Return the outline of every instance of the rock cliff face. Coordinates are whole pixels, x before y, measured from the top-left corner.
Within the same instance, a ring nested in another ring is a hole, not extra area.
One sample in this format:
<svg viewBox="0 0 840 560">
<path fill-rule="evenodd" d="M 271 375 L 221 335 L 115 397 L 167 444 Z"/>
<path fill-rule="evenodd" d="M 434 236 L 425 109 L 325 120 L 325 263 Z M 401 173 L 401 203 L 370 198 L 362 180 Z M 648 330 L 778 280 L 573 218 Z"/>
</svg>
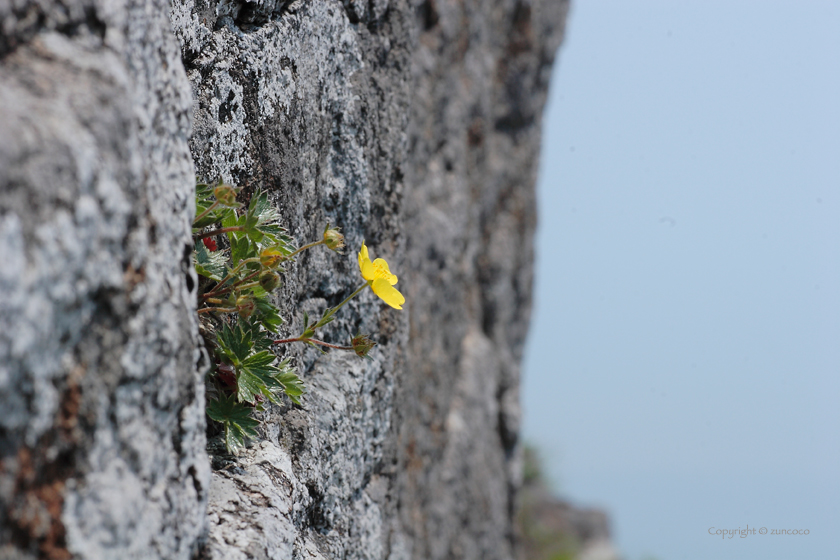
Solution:
<svg viewBox="0 0 840 560">
<path fill-rule="evenodd" d="M 535 174 L 541 116 L 551 63 L 561 36 L 566 4 L 558 0 L 466 2 L 385 0 L 305 1 L 64 0 L 0 5 L 0 289 L 0 404 L 0 533 L 2 558 L 513 558 L 512 499 L 518 479 L 519 366 L 530 303 Z M 206 449 L 201 354 L 194 311 L 196 279 L 189 263 L 194 176 L 267 190 L 299 242 L 316 239 L 326 221 L 343 228 L 350 249 L 345 256 L 311 250 L 292 267 L 278 299 L 289 333 L 298 334 L 302 311 L 316 312 L 343 299 L 358 283 L 354 252 L 365 239 L 373 255 L 387 257 L 408 301 L 402 312 L 382 306 L 372 293 L 353 301 L 325 331 L 327 340 L 343 341 L 357 332 L 372 332 L 379 343 L 368 362 L 344 354 L 289 348 L 309 388 L 302 407 L 274 407 L 262 415 L 262 438 L 237 459 Z"/>
<path fill-rule="evenodd" d="M 203 529 L 210 471 L 205 450 L 202 377 L 196 368 L 197 355 L 194 280 L 190 262 L 190 217 L 195 179 L 188 145 L 191 97 L 177 42 L 171 33 L 165 2 L 67 2 L 17 2 L 0 4 L 0 128 L 0 410 L 0 558 L 88 558 L 186 558 L 197 549 Z"/>
</svg>

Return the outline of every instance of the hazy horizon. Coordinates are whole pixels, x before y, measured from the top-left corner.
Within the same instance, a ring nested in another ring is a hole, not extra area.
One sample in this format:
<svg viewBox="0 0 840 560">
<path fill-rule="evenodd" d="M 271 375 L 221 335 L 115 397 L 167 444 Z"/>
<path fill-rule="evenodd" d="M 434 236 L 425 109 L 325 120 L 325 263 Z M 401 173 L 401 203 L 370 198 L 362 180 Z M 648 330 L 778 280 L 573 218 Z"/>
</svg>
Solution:
<svg viewBox="0 0 840 560">
<path fill-rule="evenodd" d="M 782 560 L 832 557 L 839 552 L 835 535 L 840 516 L 840 408 L 840 106 L 840 4 L 775 2 L 628 3 L 600 0 L 573 1 L 566 38 L 556 61 L 545 122 L 539 186 L 539 218 L 534 315 L 526 351 L 523 393 L 525 439 L 539 446 L 549 475 L 559 493 L 582 505 L 603 507 L 611 514 L 614 541 L 627 560 Z M 706 534 L 710 528 L 809 529 L 808 536 L 752 536 L 728 540 Z"/>
</svg>

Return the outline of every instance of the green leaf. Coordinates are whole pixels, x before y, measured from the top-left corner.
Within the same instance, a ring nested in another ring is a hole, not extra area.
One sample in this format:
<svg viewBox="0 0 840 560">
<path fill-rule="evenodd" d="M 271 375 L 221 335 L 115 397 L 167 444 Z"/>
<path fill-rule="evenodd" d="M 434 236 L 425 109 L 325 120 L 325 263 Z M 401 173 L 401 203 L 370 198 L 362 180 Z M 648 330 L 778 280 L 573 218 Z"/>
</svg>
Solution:
<svg viewBox="0 0 840 560">
<path fill-rule="evenodd" d="M 277 308 L 269 302 L 267 298 L 256 298 L 255 300 L 258 318 L 261 324 L 269 331 L 273 333 L 276 333 L 279 326 L 283 324 L 283 320 L 280 316 Z"/>
<path fill-rule="evenodd" d="M 235 236 L 231 236 L 231 261 L 233 266 L 235 267 L 244 259 L 257 256 L 255 249 L 252 255 L 252 246 L 247 236 L 243 236 L 237 240 Z"/>
<path fill-rule="evenodd" d="M 334 308 L 327 308 L 324 312 L 321 318 L 316 324 L 311 327 L 313 331 L 326 325 L 333 321 L 335 319 L 334 314 L 337 310 Z"/>
<path fill-rule="evenodd" d="M 265 224 L 274 222 L 280 219 L 279 212 L 273 207 L 268 199 L 267 192 L 259 191 L 252 196 L 247 213 L 248 217 L 253 219 L 253 223 L 261 223 Z"/>
<path fill-rule="evenodd" d="M 208 208 L 215 202 L 215 198 L 213 194 L 213 188 L 209 184 L 197 182 L 196 187 L 195 195 L 196 209 L 196 216 L 198 216 Z"/>
<path fill-rule="evenodd" d="M 195 247 L 195 257 L 196 255 L 195 269 L 198 274 L 217 281 L 221 281 L 224 277 L 226 272 L 226 258 L 223 251 L 209 251 L 202 241 L 197 241 Z"/>
<path fill-rule="evenodd" d="M 237 383 L 239 400 L 252 403 L 256 400 L 256 395 L 261 394 L 273 402 L 279 403 L 275 394 L 282 387 L 275 377 L 281 372 L 276 366 L 271 365 L 276 358 L 271 352 L 264 350 L 247 358 L 238 369 Z"/>
<path fill-rule="evenodd" d="M 213 189 L 215 185 L 212 186 L 204 183 L 197 183 L 196 188 L 196 217 L 203 213 L 216 202 L 215 196 L 213 194 Z M 232 215 L 235 219 L 235 212 L 229 208 L 218 207 L 200 220 L 194 222 L 192 227 L 199 230 L 216 223 L 223 221 L 224 217 Z"/>
<path fill-rule="evenodd" d="M 292 367 L 289 366 L 289 361 L 285 360 L 279 365 L 280 373 L 276 379 L 280 385 L 282 385 L 284 391 L 295 404 L 302 405 L 298 397 L 302 396 L 305 392 L 305 387 L 302 381 L 297 375 Z"/>
<path fill-rule="evenodd" d="M 285 234 L 285 229 L 276 224 L 256 223 L 255 230 L 257 231 L 267 239 L 270 240 L 271 244 L 282 247 L 287 254 L 291 253 L 295 250 L 292 245 L 292 241 L 290 237 Z"/>
<path fill-rule="evenodd" d="M 198 220 L 194 222 L 192 227 L 196 230 L 200 230 L 206 227 L 219 222 L 220 220 L 218 214 L 218 208 L 212 211 L 205 216 Z M 207 208 L 205 207 L 199 207 L 198 209 L 202 212 Z"/>
<path fill-rule="evenodd" d="M 250 329 L 243 329 L 239 323 L 232 329 L 226 322 L 221 331 L 217 331 L 217 339 L 219 350 L 228 360 L 232 365 L 238 369 L 251 353 L 253 347 L 252 334 Z"/>
<path fill-rule="evenodd" d="M 245 321 L 240 319 L 239 324 L 242 329 L 248 331 L 248 335 L 252 342 L 253 352 L 257 352 L 270 349 L 273 344 L 273 338 L 270 333 L 260 328 L 260 321 L 256 320 L 253 317 L 247 321 Z"/>
<path fill-rule="evenodd" d="M 225 351 L 235 356 L 234 366 L 237 372 L 237 399 L 242 402 L 255 403 L 257 395 L 262 395 L 272 402 L 279 404 L 279 395 L 286 393 L 295 403 L 300 404 L 298 397 L 303 393 L 304 389 L 301 381 L 289 366 L 286 359 L 278 365 L 273 365 L 277 357 L 269 350 L 273 342 L 268 332 L 261 329 L 258 322 L 239 321 L 236 327 L 231 329 L 226 325 L 220 337 L 225 346 Z M 244 351 L 247 342 L 249 353 L 245 358 L 240 358 Z"/>
<path fill-rule="evenodd" d="M 231 216 L 236 217 L 235 211 L 230 208 L 217 207 L 200 221 L 195 223 L 193 227 L 196 228 L 203 228 L 213 224 L 217 224 L 223 222 L 227 216 Z"/>
<path fill-rule="evenodd" d="M 269 201 L 267 193 L 259 191 L 253 195 L 244 219 L 245 233 L 256 243 L 280 246 L 288 254 L 294 251 L 292 247 L 292 239 L 288 235 L 285 229 L 277 223 L 282 217 Z"/>
<path fill-rule="evenodd" d="M 213 420 L 220 423 L 224 426 L 225 438 L 225 444 L 228 451 L 235 454 L 244 448 L 247 438 L 257 438 L 256 429 L 259 423 L 252 416 L 252 409 L 236 401 L 233 395 L 222 395 L 217 399 L 211 399 L 207 406 L 207 415 Z"/>
<path fill-rule="evenodd" d="M 228 215 L 226 215 L 222 221 L 222 227 L 225 228 L 243 226 L 245 222 L 245 217 L 238 217 L 235 212 L 231 211 Z M 235 232 L 237 236 L 242 235 L 238 232 Z"/>
</svg>

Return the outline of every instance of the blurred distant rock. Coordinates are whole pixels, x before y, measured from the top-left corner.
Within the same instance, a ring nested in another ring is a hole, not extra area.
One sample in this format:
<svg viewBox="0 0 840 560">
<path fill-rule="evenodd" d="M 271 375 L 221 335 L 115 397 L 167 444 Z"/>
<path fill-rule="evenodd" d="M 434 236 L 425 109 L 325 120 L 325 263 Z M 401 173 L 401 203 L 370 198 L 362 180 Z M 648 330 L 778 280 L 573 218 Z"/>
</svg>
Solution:
<svg viewBox="0 0 840 560">
<path fill-rule="evenodd" d="M 525 452 L 525 480 L 519 497 L 517 521 L 521 560 L 619 560 L 620 556 L 611 543 L 608 513 L 598 509 L 578 507 L 567 501 L 554 497 L 544 480 L 535 450 L 528 448 Z"/>
</svg>

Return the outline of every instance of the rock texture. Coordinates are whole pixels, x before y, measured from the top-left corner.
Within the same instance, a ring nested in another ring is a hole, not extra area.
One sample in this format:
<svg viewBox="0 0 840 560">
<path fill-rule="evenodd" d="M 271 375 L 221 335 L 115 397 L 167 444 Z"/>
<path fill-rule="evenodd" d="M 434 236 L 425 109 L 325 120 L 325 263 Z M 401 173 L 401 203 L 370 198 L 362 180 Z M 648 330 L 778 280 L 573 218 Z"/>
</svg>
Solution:
<svg viewBox="0 0 840 560">
<path fill-rule="evenodd" d="M 0 4 L 0 123 L 0 285 L 10 297 L 0 299 L 0 398 L 6 412 L 0 420 L 0 557 L 97 558 L 513 558 L 512 500 L 519 476 L 518 376 L 530 302 L 534 191 L 540 120 L 553 56 L 561 37 L 566 4 L 559 0 L 432 1 L 368 0 L 155 1 L 151 0 L 27 2 Z M 336 303 L 359 284 L 354 252 L 365 239 L 373 256 L 387 257 L 409 302 L 401 313 L 383 306 L 370 292 L 353 301 L 325 332 L 325 339 L 343 342 L 358 331 L 373 333 L 379 344 L 369 362 L 343 354 L 288 348 L 310 389 L 303 407 L 275 407 L 264 413 L 261 439 L 237 459 L 225 456 L 211 437 L 209 459 L 205 451 L 201 354 L 196 336 L 194 276 L 188 263 L 194 175 L 269 193 L 300 242 L 316 238 L 327 221 L 342 227 L 351 250 L 345 256 L 310 250 L 290 270 L 278 301 L 295 335 L 302 315 Z"/>
<path fill-rule="evenodd" d="M 205 450 L 203 388 L 197 365 L 194 277 L 190 263 L 193 168 L 188 145 L 191 99 L 176 40 L 172 35 L 163 2 L 118 2 L 67 1 L 0 3 L 3 33 L 0 43 L 0 285 L 0 513 L 0 558 L 189 558 L 197 549 L 204 524 L 210 472 Z"/>
</svg>

